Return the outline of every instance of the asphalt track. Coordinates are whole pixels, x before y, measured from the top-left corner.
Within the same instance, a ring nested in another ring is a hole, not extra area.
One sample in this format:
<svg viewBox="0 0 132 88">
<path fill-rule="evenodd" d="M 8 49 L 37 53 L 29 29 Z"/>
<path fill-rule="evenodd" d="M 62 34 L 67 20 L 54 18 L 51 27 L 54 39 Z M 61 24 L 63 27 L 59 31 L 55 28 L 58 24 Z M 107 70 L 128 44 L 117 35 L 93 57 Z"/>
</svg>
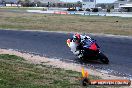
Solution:
<svg viewBox="0 0 132 88">
<path fill-rule="evenodd" d="M 18 50 L 22 52 L 26 52 L 36 54 L 40 54 L 38 55 L 44 56 L 55 59 L 56 58 L 64 61 L 82 64 L 83 65 L 87 67 L 91 67 L 97 70 L 107 72 L 110 74 L 132 78 L 132 37 L 116 37 L 104 36 L 94 35 L 90 35 L 91 37 L 97 40 L 97 42 L 101 48 L 101 51 L 104 52 L 105 55 L 109 57 L 110 63 L 109 65 L 105 65 L 98 62 L 92 61 L 86 62 L 80 61 L 77 57 L 72 54 L 66 44 L 66 39 L 72 36 L 71 35 L 71 34 L 62 33 L 46 32 L 40 32 L 22 31 L 18 31 L 4 30 L 0 30 L 0 48 L 9 49 L 13 49 Z"/>
</svg>

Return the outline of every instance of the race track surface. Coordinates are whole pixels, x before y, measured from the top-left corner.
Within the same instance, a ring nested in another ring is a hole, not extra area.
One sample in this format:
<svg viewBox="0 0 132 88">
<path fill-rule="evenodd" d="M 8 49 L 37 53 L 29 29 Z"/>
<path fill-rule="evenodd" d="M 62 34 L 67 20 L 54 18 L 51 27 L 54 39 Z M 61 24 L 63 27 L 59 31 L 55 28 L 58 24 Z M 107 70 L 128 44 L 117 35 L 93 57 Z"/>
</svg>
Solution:
<svg viewBox="0 0 132 88">
<path fill-rule="evenodd" d="M 132 78 L 132 38 L 122 37 L 116 37 L 100 36 L 90 35 L 91 37 L 97 40 L 97 42 L 101 48 L 101 50 L 108 58 L 109 56 L 110 63 L 109 65 L 105 65 L 94 61 L 84 62 L 80 60 L 69 51 L 71 50 L 67 47 L 66 42 L 67 38 L 71 37 L 71 34 L 62 33 L 46 32 L 40 32 L 22 31 L 18 31 L 4 30 L 0 30 L 0 48 L 9 49 L 13 49 L 25 52 L 31 53 L 38 54 L 42 56 L 46 56 L 47 57 L 60 59 L 64 61 L 72 62 L 82 64 L 86 66 L 87 67 L 91 67 L 97 70 L 107 72 L 110 74 Z"/>
</svg>

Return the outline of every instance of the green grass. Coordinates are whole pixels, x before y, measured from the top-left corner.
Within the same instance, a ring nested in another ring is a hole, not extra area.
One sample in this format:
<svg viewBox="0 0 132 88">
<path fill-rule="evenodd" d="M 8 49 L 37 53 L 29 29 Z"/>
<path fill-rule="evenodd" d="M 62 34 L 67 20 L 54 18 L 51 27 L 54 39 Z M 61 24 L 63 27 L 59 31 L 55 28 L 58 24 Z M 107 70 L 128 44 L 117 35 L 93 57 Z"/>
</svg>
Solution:
<svg viewBox="0 0 132 88">
<path fill-rule="evenodd" d="M 60 15 L 46 14 L 42 14 L 24 13 L 16 13 L 10 12 L 6 11 L 8 12 L 0 12 L 0 20 L 1 18 L 0 25 L 0 29 L 9 29 L 26 30 L 36 30 L 53 31 L 66 31 L 70 32 L 72 31 L 76 32 L 89 33 L 102 33 L 107 34 L 124 35 L 132 35 L 132 18 L 126 18 L 114 17 L 110 17 L 92 16 L 88 16 L 70 15 Z"/>
<path fill-rule="evenodd" d="M 43 8 L 30 7 L 0 7 L 0 10 L 15 10 L 20 11 L 33 10 L 43 10 Z M 44 6 L 44 8 L 45 8 L 45 7 Z"/>
<path fill-rule="evenodd" d="M 80 80 L 79 82 L 78 78 L 81 77 L 81 73 L 69 70 L 65 70 L 60 68 L 53 68 L 53 67 L 49 65 L 39 64 L 33 64 L 26 62 L 23 58 L 13 55 L 5 54 L 1 54 L 0 57 L 0 88 L 82 88 L 81 84 L 80 86 Z M 90 79 L 97 79 L 100 77 L 90 76 Z M 101 88 L 103 87 L 89 86 L 92 88 Z"/>
</svg>

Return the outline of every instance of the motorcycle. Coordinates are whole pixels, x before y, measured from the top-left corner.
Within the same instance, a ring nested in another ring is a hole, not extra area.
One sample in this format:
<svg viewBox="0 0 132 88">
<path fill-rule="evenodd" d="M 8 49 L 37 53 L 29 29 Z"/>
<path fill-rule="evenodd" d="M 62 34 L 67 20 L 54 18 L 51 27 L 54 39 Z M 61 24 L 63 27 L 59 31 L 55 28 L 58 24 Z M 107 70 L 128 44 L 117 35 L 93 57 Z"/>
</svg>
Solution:
<svg viewBox="0 0 132 88">
<path fill-rule="evenodd" d="M 77 44 L 69 39 L 67 39 L 67 44 L 68 46 L 74 54 L 78 56 L 78 58 L 85 60 L 89 59 L 87 60 L 91 59 L 94 60 L 98 60 L 105 64 L 109 64 L 109 59 L 100 51 L 100 47 L 98 45 L 95 40 L 92 41 L 88 39 L 85 39 L 82 43 L 82 47 L 80 48 L 77 47 L 77 46 Z M 79 57 L 79 55 L 75 53 L 79 52 L 82 56 L 83 57 Z M 76 51 L 76 47 L 77 48 L 79 49 L 78 50 L 80 51 Z"/>
</svg>

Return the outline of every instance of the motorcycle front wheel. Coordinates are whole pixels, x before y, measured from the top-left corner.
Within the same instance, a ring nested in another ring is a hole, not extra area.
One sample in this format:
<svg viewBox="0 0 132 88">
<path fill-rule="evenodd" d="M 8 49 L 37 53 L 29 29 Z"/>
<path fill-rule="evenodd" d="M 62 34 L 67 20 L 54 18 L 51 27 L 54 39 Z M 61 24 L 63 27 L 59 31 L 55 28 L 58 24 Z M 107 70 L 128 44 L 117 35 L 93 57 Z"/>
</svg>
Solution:
<svg viewBox="0 0 132 88">
<path fill-rule="evenodd" d="M 100 52 L 97 56 L 100 61 L 105 64 L 109 64 L 109 60 L 104 54 Z"/>
</svg>

